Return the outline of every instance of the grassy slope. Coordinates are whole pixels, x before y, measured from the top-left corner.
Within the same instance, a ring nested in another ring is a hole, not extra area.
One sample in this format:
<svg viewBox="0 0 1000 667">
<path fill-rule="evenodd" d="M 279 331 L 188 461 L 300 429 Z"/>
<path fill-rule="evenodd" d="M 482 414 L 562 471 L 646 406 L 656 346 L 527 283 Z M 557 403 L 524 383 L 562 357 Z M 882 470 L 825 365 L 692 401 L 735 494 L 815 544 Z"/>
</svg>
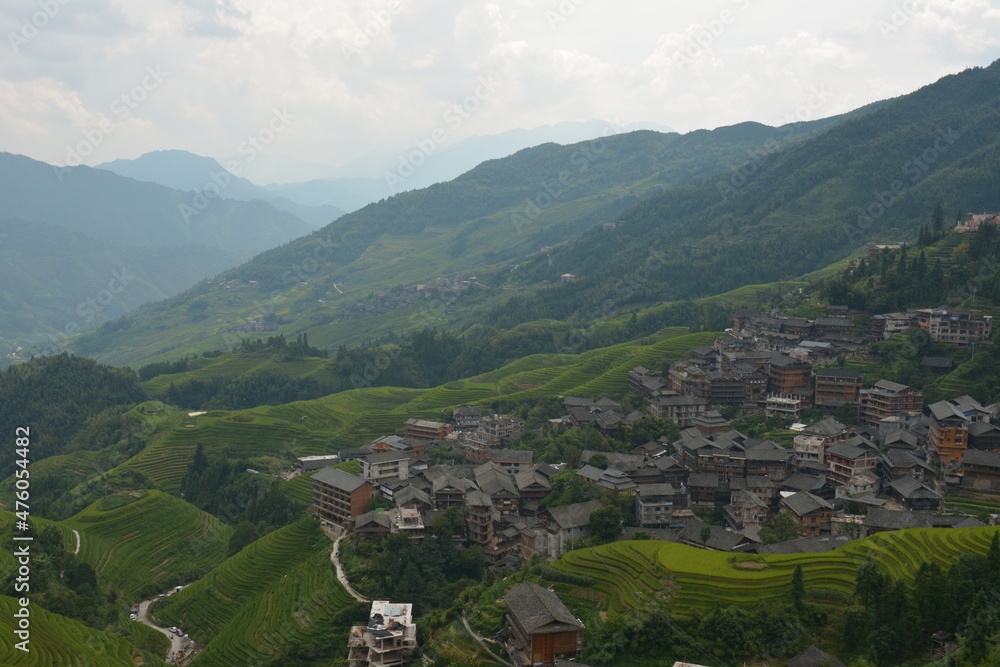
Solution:
<svg viewBox="0 0 1000 667">
<path fill-rule="evenodd" d="M 880 533 L 866 539 L 854 541 L 832 552 L 815 554 L 771 555 L 750 558 L 767 565 L 761 570 L 736 569 L 730 561 L 735 554 L 704 550 L 680 544 L 652 541 L 623 542 L 570 552 L 554 563 L 555 568 L 594 579 L 592 590 L 577 591 L 577 598 L 602 600 L 603 608 L 622 612 L 637 607 L 645 600 L 672 594 L 675 608 L 682 613 L 708 608 L 717 602 L 750 603 L 789 598 L 792 573 L 796 565 L 802 564 L 807 590 L 823 589 L 843 595 L 852 594 L 857 567 L 871 556 L 895 578 L 911 580 L 921 562 L 933 560 L 947 567 L 964 552 L 985 553 L 999 527 L 965 529 L 916 529 Z"/>
<path fill-rule="evenodd" d="M 395 433 L 409 417 L 439 418 L 461 404 L 487 404 L 501 396 L 511 398 L 558 395 L 582 395 L 595 397 L 627 390 L 627 372 L 637 364 L 655 368 L 682 357 L 692 348 L 710 342 L 718 333 L 705 332 L 688 335 L 683 327 L 672 327 L 646 339 L 576 354 L 545 354 L 528 356 L 494 372 L 428 389 L 373 387 L 343 392 L 314 400 L 275 406 L 263 406 L 239 413 L 253 421 L 233 421 L 234 413 L 219 410 L 193 418 L 175 416 L 171 430 L 122 466 L 139 471 L 160 489 L 175 493 L 200 441 L 208 451 L 236 458 L 270 455 L 289 461 L 296 456 L 322 454 L 349 446 L 356 446 L 384 434 Z M 306 498 L 300 482 L 290 484 L 285 491 L 295 499 Z"/>
<path fill-rule="evenodd" d="M 14 612 L 20 608 L 15 598 L 0 595 L 0 631 L 6 640 L 0 645 L 0 664 L 12 666 L 65 667 L 116 666 L 131 667 L 141 663 L 148 666 L 165 665 L 163 661 L 146 655 L 141 658 L 135 648 L 127 640 L 86 626 L 78 621 L 31 606 L 30 651 L 26 653 L 13 647 L 15 623 Z"/>
<path fill-rule="evenodd" d="M 336 581 L 335 570 L 329 559 L 331 544 L 313 519 L 303 518 L 258 540 L 224 562 L 199 581 L 157 605 L 155 615 L 161 624 L 182 626 L 200 643 L 208 644 L 194 664 L 252 664 L 272 657 L 281 650 L 313 638 L 336 622 L 334 618 L 340 611 L 353 608 L 355 602 Z"/>
<path fill-rule="evenodd" d="M 93 566 L 102 580 L 123 591 L 128 599 L 135 599 L 185 581 L 216 565 L 224 559 L 226 545 L 233 530 L 214 517 L 177 498 L 156 490 L 145 492 L 124 492 L 97 502 L 60 525 L 81 532 L 80 558 Z"/>
</svg>

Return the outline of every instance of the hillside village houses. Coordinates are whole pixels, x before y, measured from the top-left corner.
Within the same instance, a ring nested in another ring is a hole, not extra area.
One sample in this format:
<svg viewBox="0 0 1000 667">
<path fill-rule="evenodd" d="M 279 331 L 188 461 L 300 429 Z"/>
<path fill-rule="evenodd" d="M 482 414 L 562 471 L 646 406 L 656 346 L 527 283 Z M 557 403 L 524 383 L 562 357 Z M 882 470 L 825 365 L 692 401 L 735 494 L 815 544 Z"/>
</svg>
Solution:
<svg viewBox="0 0 1000 667">
<path fill-rule="evenodd" d="M 938 516 L 943 495 L 962 488 L 1000 490 L 1000 429 L 989 423 L 997 406 L 984 406 L 967 396 L 933 403 L 925 413 L 923 396 L 916 389 L 884 378 L 866 387 L 862 375 L 851 368 L 818 368 L 817 363 L 860 355 L 872 336 L 855 335 L 854 322 L 837 309 L 834 316 L 810 320 L 737 309 L 731 331 L 672 365 L 665 374 L 639 365 L 628 373 L 628 390 L 646 404 L 646 411 L 629 411 L 611 398 L 562 397 L 563 416 L 549 421 L 570 428 L 594 428 L 609 436 L 649 415 L 672 417 L 682 431 L 676 441 L 647 442 L 627 453 L 584 451 L 573 478 L 594 488 L 601 499 L 548 508 L 543 503 L 552 491 L 552 481 L 566 466 L 535 462 L 533 451 L 515 449 L 525 421 L 510 415 L 491 414 L 471 405 L 454 409 L 450 422 L 408 419 L 397 434 L 383 436 L 356 450 L 341 450 L 341 460 L 360 460 L 360 476 L 320 465 L 336 460 L 304 456 L 300 468 L 313 474 L 315 510 L 323 519 L 350 528 L 355 539 L 402 533 L 421 540 L 440 512 L 458 507 L 465 516 L 463 540 L 482 546 L 491 567 L 516 567 L 535 556 L 553 560 L 591 535 L 591 515 L 612 499 L 629 499 L 637 527 L 653 536 L 708 548 L 745 551 L 768 550 L 758 537 L 761 528 L 777 511 L 785 511 L 820 548 L 833 548 L 844 523 L 861 522 L 862 535 L 887 529 L 887 525 L 968 525 Z M 797 417 L 807 408 L 827 414 L 816 422 L 793 426 L 798 432 L 787 447 L 733 430 L 728 415 L 761 412 Z M 910 327 L 927 326 L 930 335 L 946 335 L 930 324 L 943 308 L 888 315 L 879 320 L 878 336 L 895 336 L 904 317 Z M 696 511 L 720 509 L 727 528 L 710 527 L 708 540 L 701 539 L 703 523 Z M 426 452 L 444 447 L 461 457 L 463 464 L 433 465 Z M 849 500 L 870 509 L 865 519 L 846 516 L 842 504 Z M 369 501 L 377 494 L 392 508 L 373 511 Z"/>
</svg>

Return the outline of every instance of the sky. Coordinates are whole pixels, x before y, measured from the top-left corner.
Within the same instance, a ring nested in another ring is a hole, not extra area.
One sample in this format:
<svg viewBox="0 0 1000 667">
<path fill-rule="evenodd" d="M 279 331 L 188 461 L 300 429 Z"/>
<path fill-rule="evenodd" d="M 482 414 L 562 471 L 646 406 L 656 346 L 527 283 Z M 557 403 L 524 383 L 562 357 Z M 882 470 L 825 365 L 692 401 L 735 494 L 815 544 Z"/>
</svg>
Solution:
<svg viewBox="0 0 1000 667">
<path fill-rule="evenodd" d="M 160 149 L 182 149 L 224 161 L 252 150 L 339 166 L 373 151 L 394 151 L 428 140 L 448 144 L 467 137 L 569 121 L 656 122 L 683 132 L 753 120 L 771 125 L 825 117 L 918 89 L 941 77 L 1000 59 L 1000 0 L 715 0 L 695 3 L 661 0 L 322 0 L 2 0 L 0 18 L 0 149 L 59 165 L 94 164 Z"/>
</svg>

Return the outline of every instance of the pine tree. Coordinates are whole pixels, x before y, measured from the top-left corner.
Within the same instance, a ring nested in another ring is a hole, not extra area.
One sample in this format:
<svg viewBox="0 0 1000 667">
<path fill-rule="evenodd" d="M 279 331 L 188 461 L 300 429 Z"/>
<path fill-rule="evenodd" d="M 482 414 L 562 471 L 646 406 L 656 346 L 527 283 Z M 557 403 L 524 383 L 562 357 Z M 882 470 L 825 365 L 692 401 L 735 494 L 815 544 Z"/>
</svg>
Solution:
<svg viewBox="0 0 1000 667">
<path fill-rule="evenodd" d="M 944 221 L 944 215 L 943 206 L 939 200 L 932 213 L 932 227 L 935 233 L 937 234 L 942 233 Z"/>
<path fill-rule="evenodd" d="M 801 610 L 804 606 L 804 600 L 806 591 L 804 579 L 804 573 L 801 564 L 797 564 L 793 572 L 791 585 L 792 587 L 792 600 L 796 608 Z"/>
</svg>

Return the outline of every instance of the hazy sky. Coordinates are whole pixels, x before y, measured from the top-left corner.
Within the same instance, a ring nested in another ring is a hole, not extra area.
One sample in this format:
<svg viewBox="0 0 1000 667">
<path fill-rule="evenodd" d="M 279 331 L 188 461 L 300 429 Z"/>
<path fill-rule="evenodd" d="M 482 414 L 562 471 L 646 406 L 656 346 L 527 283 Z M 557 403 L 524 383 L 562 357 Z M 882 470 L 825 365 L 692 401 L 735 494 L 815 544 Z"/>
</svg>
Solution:
<svg viewBox="0 0 1000 667">
<path fill-rule="evenodd" d="M 833 115 L 876 100 L 913 91 L 945 75 L 1000 58 L 1000 3 L 983 0 L 721 0 L 695 3 L 663 0 L 391 0 L 2 0 L 0 20 L 0 149 L 64 165 L 72 147 L 82 147 L 82 162 L 91 164 L 165 148 L 180 148 L 226 160 L 251 136 L 267 151 L 339 165 L 373 150 L 393 151 L 433 136 L 443 141 L 568 120 L 653 121 L 686 131 L 755 120 L 770 124 Z"/>
</svg>

